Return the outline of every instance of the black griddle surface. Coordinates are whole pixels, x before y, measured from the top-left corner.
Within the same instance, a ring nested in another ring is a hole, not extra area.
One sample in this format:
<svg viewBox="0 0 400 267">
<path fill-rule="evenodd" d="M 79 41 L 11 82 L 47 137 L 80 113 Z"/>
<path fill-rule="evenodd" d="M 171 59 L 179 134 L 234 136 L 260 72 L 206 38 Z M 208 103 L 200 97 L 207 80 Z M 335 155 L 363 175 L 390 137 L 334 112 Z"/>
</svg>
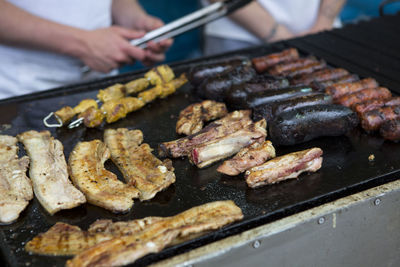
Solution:
<svg viewBox="0 0 400 267">
<path fill-rule="evenodd" d="M 48 215 L 35 198 L 14 224 L 0 227 L 0 257 L 1 265 L 20 266 L 63 266 L 67 257 L 53 257 L 30 255 L 23 250 L 24 244 L 38 234 L 47 230 L 57 222 L 61 221 L 75 225 L 85 229 L 97 219 L 111 219 L 115 221 L 129 220 L 151 216 L 171 216 L 195 206 L 213 201 L 232 199 L 244 212 L 244 220 L 194 240 L 166 249 L 159 253 L 149 255 L 137 261 L 133 266 L 142 266 L 192 249 L 266 223 L 377 185 L 399 178 L 400 168 L 400 144 L 385 141 L 378 136 L 369 135 L 357 128 L 346 136 L 321 138 L 297 146 L 277 147 L 277 154 L 280 155 L 316 146 L 321 147 L 324 152 L 323 166 L 318 172 L 311 174 L 302 174 L 299 178 L 256 189 L 248 188 L 242 176 L 232 178 L 215 172 L 219 163 L 205 169 L 199 169 L 191 165 L 186 158 L 173 160 L 176 176 L 176 183 L 150 201 L 142 202 L 136 201 L 130 213 L 116 215 L 104 209 L 87 204 L 74 209 L 59 212 L 53 216 Z M 76 142 L 102 139 L 103 129 L 124 127 L 143 130 L 144 141 L 156 150 L 159 143 L 176 139 L 175 125 L 179 111 L 197 100 L 191 93 L 191 86 L 187 84 L 175 94 L 163 100 L 157 100 L 139 111 L 129 114 L 126 119 L 106 126 L 102 129 L 88 129 L 81 127 L 74 129 L 47 129 L 42 122 L 43 116 L 66 105 L 75 105 L 85 98 L 95 98 L 97 90 L 118 82 L 125 82 L 140 77 L 145 72 L 136 72 L 74 86 L 65 87 L 41 93 L 0 101 L 0 133 L 14 135 L 27 130 L 50 130 L 53 136 L 63 142 L 67 159 Z M 356 64 L 352 58 L 348 61 L 345 54 L 335 58 L 336 49 L 323 46 L 332 35 L 336 43 L 344 40 L 329 32 L 266 46 L 243 50 L 218 56 L 224 58 L 234 54 L 257 56 L 281 50 L 290 46 L 298 47 L 300 51 L 322 57 L 334 66 L 340 66 L 363 76 L 371 76 L 377 78 L 380 83 L 395 84 L 400 81 L 390 78 L 389 73 L 376 73 L 369 65 Z M 188 70 L 189 66 L 208 59 L 204 58 L 199 60 L 171 64 L 177 74 Z M 105 167 L 122 177 L 115 166 L 108 160 Z M 374 162 L 367 159 L 372 153 L 375 157 Z M 345 39 L 347 45 L 357 45 Z M 348 53 L 354 53 L 354 46 Z"/>
</svg>

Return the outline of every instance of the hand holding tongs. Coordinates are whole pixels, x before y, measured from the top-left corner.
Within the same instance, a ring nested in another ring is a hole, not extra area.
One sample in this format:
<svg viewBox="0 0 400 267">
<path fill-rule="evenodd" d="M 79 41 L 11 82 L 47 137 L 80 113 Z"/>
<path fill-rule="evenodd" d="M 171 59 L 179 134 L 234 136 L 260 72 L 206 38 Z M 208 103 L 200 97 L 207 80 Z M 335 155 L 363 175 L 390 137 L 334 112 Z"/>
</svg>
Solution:
<svg viewBox="0 0 400 267">
<path fill-rule="evenodd" d="M 163 40 L 171 38 L 183 33 L 201 26 L 209 22 L 213 21 L 230 13 L 246 5 L 253 0 L 224 0 L 226 1 L 217 2 L 167 24 L 155 30 L 149 32 L 141 38 L 132 40 L 130 43 L 134 46 L 141 48 L 146 48 L 149 41 L 159 42 Z M 85 65 L 82 69 L 83 73 L 89 72 L 90 68 Z"/>
</svg>

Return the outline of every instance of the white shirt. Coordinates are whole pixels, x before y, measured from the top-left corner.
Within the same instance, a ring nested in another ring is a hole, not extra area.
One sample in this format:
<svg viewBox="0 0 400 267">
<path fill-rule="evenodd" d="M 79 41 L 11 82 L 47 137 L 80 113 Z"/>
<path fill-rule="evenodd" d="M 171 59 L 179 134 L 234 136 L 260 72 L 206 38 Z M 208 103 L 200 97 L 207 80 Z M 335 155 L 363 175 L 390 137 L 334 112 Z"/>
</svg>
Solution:
<svg viewBox="0 0 400 267">
<path fill-rule="evenodd" d="M 76 82 L 86 78 L 90 78 L 99 77 L 100 73 L 93 72 L 85 77 L 81 70 L 83 63 L 75 58 L 51 52 L 15 47 L 4 45 L 0 45 L 0 99 L 34 92 Z M 66 25 L 88 30 L 111 26 L 111 8 L 112 0 L 7 0 L 7 1 L 24 10 L 37 16 Z"/>
<path fill-rule="evenodd" d="M 316 21 L 318 14 L 320 2 L 319 0 L 258 0 L 257 2 L 264 8 L 274 17 L 275 21 L 285 26 L 294 33 L 298 33 L 310 29 Z M 261 41 L 246 29 L 227 18 L 222 18 L 207 25 L 204 32 L 208 35 L 224 38 L 251 42 L 255 44 L 261 43 Z"/>
</svg>

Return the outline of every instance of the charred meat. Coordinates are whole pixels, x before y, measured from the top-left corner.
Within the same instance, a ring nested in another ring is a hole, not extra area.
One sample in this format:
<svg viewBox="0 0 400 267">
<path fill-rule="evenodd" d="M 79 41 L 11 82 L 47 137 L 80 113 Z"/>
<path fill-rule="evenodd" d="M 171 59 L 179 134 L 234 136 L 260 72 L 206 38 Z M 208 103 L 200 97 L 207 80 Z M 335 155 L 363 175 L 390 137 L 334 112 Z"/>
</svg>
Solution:
<svg viewBox="0 0 400 267">
<path fill-rule="evenodd" d="M 309 85 L 313 82 L 321 82 L 329 80 L 335 80 L 350 74 L 347 70 L 341 68 L 337 68 L 335 69 L 325 69 L 308 74 L 306 74 L 292 80 L 292 83 L 296 85 Z"/>
<path fill-rule="evenodd" d="M 347 107 L 351 107 L 355 105 L 356 104 L 367 101 L 373 99 L 386 99 L 391 97 L 392 95 L 390 91 L 386 88 L 382 87 L 377 87 L 379 88 L 369 88 L 358 91 L 354 93 L 348 94 L 334 100 L 334 102 Z"/>
<path fill-rule="evenodd" d="M 361 80 L 357 82 L 352 82 L 337 84 L 332 85 L 326 88 L 326 93 L 330 94 L 335 99 L 339 98 L 342 96 L 360 91 L 364 89 L 369 89 L 376 88 L 379 86 L 376 80 L 372 78 L 367 78 Z"/>
<path fill-rule="evenodd" d="M 295 60 L 299 58 L 299 54 L 296 48 L 290 48 L 285 50 L 281 52 L 275 53 L 260 57 L 254 58 L 252 60 L 253 65 L 257 72 L 260 73 L 267 71 L 267 69 L 277 64 L 282 62 Z"/>
<path fill-rule="evenodd" d="M 385 121 L 397 119 L 400 119 L 400 105 L 396 105 L 392 106 L 388 106 L 369 111 L 363 114 L 361 118 L 361 127 L 367 131 L 375 131 L 379 130 L 382 125 Z"/>
</svg>

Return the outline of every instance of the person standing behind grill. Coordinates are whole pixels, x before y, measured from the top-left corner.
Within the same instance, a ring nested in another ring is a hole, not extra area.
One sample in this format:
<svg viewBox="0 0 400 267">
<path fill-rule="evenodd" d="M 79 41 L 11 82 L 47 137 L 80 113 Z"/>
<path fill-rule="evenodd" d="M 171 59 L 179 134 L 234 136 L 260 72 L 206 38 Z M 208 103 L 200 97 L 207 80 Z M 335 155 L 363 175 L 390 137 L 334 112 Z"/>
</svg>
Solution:
<svg viewBox="0 0 400 267">
<path fill-rule="evenodd" d="M 337 16 L 346 0 L 258 0 L 252 2 L 243 8 L 230 15 L 229 18 L 223 18 L 209 24 L 205 27 L 204 54 L 209 55 L 220 53 L 243 48 L 254 45 L 286 39 L 292 38 L 298 36 L 331 29 Z M 219 0 L 211 0 L 210 2 L 216 2 Z"/>
<path fill-rule="evenodd" d="M 147 65 L 164 60 L 164 53 L 171 44 L 172 40 L 164 40 L 158 44 L 152 43 L 144 50 L 130 45 L 129 40 L 142 37 L 145 33 L 163 25 L 163 21 L 147 14 L 135 0 L 16 0 L 0 0 L 0 99 L 30 93 L 84 80 L 92 79 L 117 72 L 114 70 L 122 65 L 138 60 Z M 84 73 L 81 68 L 86 65 L 91 68 L 92 72 Z"/>
</svg>

